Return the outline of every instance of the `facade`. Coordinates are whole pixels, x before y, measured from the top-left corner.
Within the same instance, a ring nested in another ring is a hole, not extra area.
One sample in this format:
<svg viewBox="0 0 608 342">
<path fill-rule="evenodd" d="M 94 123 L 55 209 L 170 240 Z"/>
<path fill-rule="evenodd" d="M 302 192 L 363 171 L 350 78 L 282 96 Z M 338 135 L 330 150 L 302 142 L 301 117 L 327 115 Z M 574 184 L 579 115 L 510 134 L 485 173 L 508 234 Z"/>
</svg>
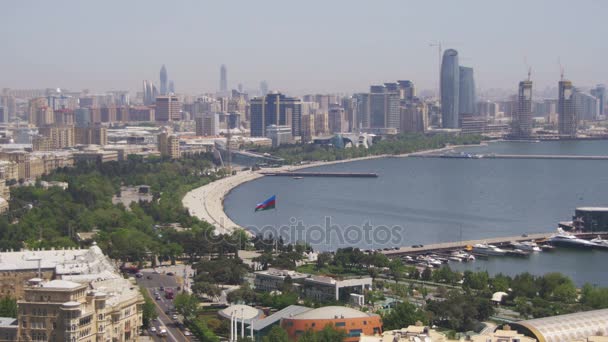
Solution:
<svg viewBox="0 0 608 342">
<path fill-rule="evenodd" d="M 473 68 L 460 66 L 459 69 L 459 114 L 475 114 L 476 106 L 476 97 L 474 77 L 474 73 Z"/>
<path fill-rule="evenodd" d="M 370 93 L 360 93 L 353 96 L 355 104 L 353 123 L 353 130 L 370 127 L 370 110 L 369 106 L 370 100 Z"/>
<path fill-rule="evenodd" d="M 160 121 L 164 122 L 169 121 L 179 121 L 181 118 L 180 112 L 181 108 L 181 104 L 176 96 L 171 95 L 169 96 L 160 96 L 156 98 L 155 117 L 156 121 Z"/>
<path fill-rule="evenodd" d="M 442 128 L 459 128 L 459 100 L 460 96 L 459 92 L 460 82 L 460 73 L 458 55 L 458 51 L 451 49 L 447 49 L 443 55 L 441 69 L 440 82 L 442 117 Z"/>
<path fill-rule="evenodd" d="M 366 335 L 362 335 L 359 342 L 410 342 L 414 341 L 419 342 L 447 342 L 449 341 L 446 336 L 434 330 L 418 321 L 415 325 L 411 325 L 405 328 L 399 329 L 397 330 L 385 331 L 380 335 L 374 335 L 370 336 Z M 511 341 L 503 341 L 507 342 Z"/>
<path fill-rule="evenodd" d="M 83 127 L 78 127 L 74 128 L 75 134 L 75 143 L 79 145 L 99 145 L 103 146 L 108 144 L 107 133 L 107 128 L 99 125 L 95 126 Z"/>
<path fill-rule="evenodd" d="M 117 108 L 114 106 L 105 106 L 100 108 L 100 118 L 99 122 L 109 122 L 107 123 L 116 122 L 117 120 Z"/>
<path fill-rule="evenodd" d="M 196 136 L 214 136 L 219 135 L 219 129 L 220 125 L 219 120 L 219 115 L 216 113 L 209 113 L 207 114 L 203 114 L 202 116 L 195 119 L 196 131 Z"/>
<path fill-rule="evenodd" d="M 471 336 L 471 341 L 474 342 L 534 342 L 538 341 L 534 338 L 523 335 L 512 329 L 509 325 L 505 325 L 502 329 L 499 329 L 494 332 L 489 334 L 479 335 L 475 335 Z"/>
<path fill-rule="evenodd" d="M 74 118 L 76 127 L 85 127 L 91 124 L 92 123 L 91 112 L 89 108 L 79 108 L 74 111 Z"/>
<path fill-rule="evenodd" d="M 424 133 L 429 125 L 428 118 L 428 109 L 425 103 L 420 101 L 409 101 L 402 104 L 400 108 L 401 119 L 400 122 L 400 132 L 402 133 L 409 132 Z"/>
<path fill-rule="evenodd" d="M 302 121 L 301 125 L 302 139 L 305 141 L 311 141 L 313 136 L 316 134 L 315 125 L 315 116 L 312 114 L 305 114 L 307 115 L 302 115 Z"/>
<path fill-rule="evenodd" d="M 345 118 L 345 112 L 344 108 L 343 108 L 338 105 L 331 105 L 329 109 L 328 116 L 328 127 L 330 133 L 338 133 L 347 131 L 347 124 Z"/>
<path fill-rule="evenodd" d="M 576 136 L 578 120 L 574 101 L 574 89 L 572 83 L 566 80 L 561 80 L 559 83 L 558 112 L 558 132 L 560 136 L 572 138 Z"/>
<path fill-rule="evenodd" d="M 493 118 L 497 116 L 499 110 L 498 105 L 497 103 L 489 101 L 481 101 L 477 103 L 477 114 L 480 116 L 488 118 Z"/>
<path fill-rule="evenodd" d="M 169 157 L 172 159 L 176 159 L 180 157 L 179 144 L 179 137 L 170 133 L 166 131 L 158 134 L 158 149 L 162 157 L 163 156 Z"/>
<path fill-rule="evenodd" d="M 272 142 L 272 147 L 277 147 L 283 144 L 289 144 L 293 143 L 294 139 L 293 139 L 291 127 L 287 126 L 270 125 L 266 129 L 267 136 Z"/>
<path fill-rule="evenodd" d="M 575 209 L 575 213 L 573 217 L 573 225 L 575 230 L 583 232 L 600 232 L 608 230 L 608 207 L 579 207 Z"/>
<path fill-rule="evenodd" d="M 329 134 L 329 121 L 328 114 L 326 113 L 319 113 L 314 116 L 314 120 L 315 128 L 316 135 L 324 135 Z"/>
<path fill-rule="evenodd" d="M 220 68 L 220 88 L 219 86 L 220 91 L 223 95 L 228 93 L 227 76 L 227 69 L 225 65 L 223 63 Z"/>
<path fill-rule="evenodd" d="M 329 324 L 336 328 L 345 330 L 346 337 L 343 342 L 357 342 L 362 334 L 369 335 L 381 334 L 382 330 L 382 323 L 379 315 L 375 314 L 365 313 L 351 308 L 338 306 L 327 306 L 311 310 L 288 318 L 281 319 L 281 325 L 288 333 L 290 340 L 295 341 L 307 330 L 319 331 Z"/>
<path fill-rule="evenodd" d="M 138 287 L 127 280 L 120 278 L 89 282 L 76 282 L 64 280 L 43 281 L 33 277 L 25 288 L 25 294 L 23 299 L 18 301 L 19 341 L 138 341 L 139 328 L 142 324 L 142 315 L 144 301 Z"/>
<path fill-rule="evenodd" d="M 48 138 L 50 142 L 50 149 L 62 149 L 68 147 L 72 147 L 75 145 L 74 132 L 74 126 L 47 126 L 39 128 L 39 131 L 41 135 Z"/>
<path fill-rule="evenodd" d="M 370 128 L 399 128 L 400 113 L 399 108 L 400 100 L 398 87 L 396 83 L 388 83 L 381 86 L 370 86 L 369 107 Z"/>
<path fill-rule="evenodd" d="M 576 111 L 578 120 L 582 120 L 589 121 L 598 120 L 600 113 L 600 102 L 598 98 L 589 94 L 578 91 L 575 91 L 573 96 L 574 98 L 574 104 Z"/>
<path fill-rule="evenodd" d="M 162 65 L 161 69 L 160 70 L 160 96 L 164 96 L 168 94 L 168 78 L 167 71 L 165 65 Z"/>
<path fill-rule="evenodd" d="M 402 100 L 409 101 L 413 101 L 416 96 L 416 94 L 415 87 L 413 82 L 408 80 L 399 80 L 397 82 L 399 86 L 399 91 L 400 99 Z"/>
<path fill-rule="evenodd" d="M 607 113 L 605 108 L 606 104 L 606 90 L 604 85 L 597 85 L 596 88 L 595 88 L 591 90 L 591 94 L 599 100 L 599 107 L 600 105 L 599 111 L 599 115 L 606 115 Z"/>
<path fill-rule="evenodd" d="M 524 138 L 529 138 L 532 133 L 532 126 L 533 122 L 532 113 L 532 81 L 528 80 L 519 82 L 518 99 L 518 106 L 516 114 L 512 120 L 513 126 L 512 133 L 515 137 Z"/>
<path fill-rule="evenodd" d="M 279 93 L 272 93 L 265 96 L 252 99 L 250 103 L 251 120 L 250 127 L 252 137 L 266 137 L 266 127 L 271 125 L 284 126 L 290 126 L 292 130 L 292 135 L 295 137 L 301 136 L 301 125 L 302 105 L 300 100 L 296 98 L 291 98 Z"/>
<path fill-rule="evenodd" d="M 136 106 L 128 108 L 128 117 L 125 121 L 137 121 L 150 122 L 155 121 L 155 109 L 151 107 L 145 106 Z"/>
</svg>

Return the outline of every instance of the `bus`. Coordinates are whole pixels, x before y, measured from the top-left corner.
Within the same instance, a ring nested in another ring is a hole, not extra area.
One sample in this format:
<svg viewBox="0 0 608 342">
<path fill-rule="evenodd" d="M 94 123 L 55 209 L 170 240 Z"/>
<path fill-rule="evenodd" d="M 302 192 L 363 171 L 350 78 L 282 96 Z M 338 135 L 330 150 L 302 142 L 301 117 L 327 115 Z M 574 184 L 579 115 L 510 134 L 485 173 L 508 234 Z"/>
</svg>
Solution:
<svg viewBox="0 0 608 342">
<path fill-rule="evenodd" d="M 174 297 L 174 290 L 171 288 L 166 288 L 165 291 L 165 298 L 168 299 L 173 299 Z"/>
</svg>

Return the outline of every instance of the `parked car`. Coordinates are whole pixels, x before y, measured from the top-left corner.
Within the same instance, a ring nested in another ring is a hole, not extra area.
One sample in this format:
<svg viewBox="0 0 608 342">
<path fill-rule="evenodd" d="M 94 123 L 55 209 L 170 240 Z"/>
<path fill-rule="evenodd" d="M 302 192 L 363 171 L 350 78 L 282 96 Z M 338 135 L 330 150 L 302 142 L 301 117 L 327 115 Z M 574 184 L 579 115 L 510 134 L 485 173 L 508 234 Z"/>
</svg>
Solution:
<svg viewBox="0 0 608 342">
<path fill-rule="evenodd" d="M 174 276 L 174 272 L 167 272 L 166 275 L 170 276 Z"/>
<path fill-rule="evenodd" d="M 153 326 L 150 328 L 150 332 L 154 333 L 158 331 L 157 330 L 155 326 Z"/>
</svg>

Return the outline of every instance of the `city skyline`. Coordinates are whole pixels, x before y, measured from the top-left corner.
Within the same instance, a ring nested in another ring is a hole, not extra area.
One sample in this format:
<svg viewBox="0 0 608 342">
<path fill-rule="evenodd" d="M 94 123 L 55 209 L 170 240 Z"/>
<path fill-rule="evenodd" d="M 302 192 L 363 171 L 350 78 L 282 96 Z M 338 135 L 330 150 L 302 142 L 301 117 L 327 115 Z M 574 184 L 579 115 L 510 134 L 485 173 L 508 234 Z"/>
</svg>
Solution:
<svg viewBox="0 0 608 342">
<path fill-rule="evenodd" d="M 350 93 L 363 91 L 371 84 L 378 84 L 390 79 L 411 79 L 422 89 L 436 89 L 438 82 L 436 50 L 429 44 L 440 41 L 444 47 L 457 49 L 465 65 L 475 68 L 475 80 L 479 89 L 511 89 L 527 72 L 526 62 L 533 67 L 537 89 L 554 86 L 559 79 L 558 58 L 565 67 L 567 77 L 581 86 L 593 86 L 608 79 L 608 72 L 600 61 L 608 48 L 596 43 L 590 32 L 602 32 L 600 13 L 607 5 L 596 1 L 584 1 L 590 17 L 582 26 L 561 25 L 574 17 L 556 2 L 541 1 L 525 5 L 526 11 L 513 4 L 487 4 L 480 1 L 463 4 L 442 3 L 443 11 L 436 11 L 436 4 L 407 4 L 393 1 L 391 12 L 384 7 L 324 4 L 324 11 L 318 11 L 316 6 L 299 7 L 297 15 L 284 18 L 253 4 L 244 3 L 236 8 L 228 4 L 187 2 L 175 9 L 174 17 L 180 18 L 179 23 L 150 25 L 165 14 L 160 2 L 152 2 L 145 7 L 134 4 L 121 4 L 121 12 L 111 6 L 60 1 L 51 3 L 16 4 L 7 8 L 1 24 L 6 51 L 0 72 L 4 77 L 0 87 L 91 89 L 96 92 L 115 89 L 139 90 L 142 79 L 157 79 L 156 69 L 163 64 L 170 66 L 173 80 L 180 85 L 180 92 L 196 94 L 218 90 L 217 67 L 222 64 L 231 65 L 231 89 L 242 83 L 246 89 L 257 89 L 262 80 L 267 80 L 273 89 L 296 95 L 311 93 Z M 70 40 L 113 41 L 115 53 L 94 53 L 95 49 L 60 49 L 60 53 L 40 54 L 40 50 L 54 51 Z M 261 50 L 258 45 L 259 38 L 269 34 L 279 41 L 293 41 L 301 43 Z M 217 30 L 218 20 L 231 14 L 240 27 Z M 172 49 L 164 51 L 145 48 L 167 39 L 173 40 Z M 344 25 L 334 25 L 336 12 L 345 17 Z M 109 28 L 102 18 L 114 17 L 116 24 Z M 425 27 L 421 33 L 405 35 L 413 27 Z M 512 25 L 514 16 L 531 25 Z M 201 35 L 205 36 L 205 44 L 192 44 Z M 54 20 L 59 16 L 70 17 L 66 22 Z M 562 41 L 568 41 L 569 49 L 562 49 Z M 310 25 L 309 18 L 315 18 L 316 25 Z M 79 13 L 97 13 L 85 17 Z M 382 63 L 373 63 L 380 55 Z M 42 28 L 46 35 L 36 35 Z M 200 12 L 216 14 L 201 16 Z M 14 29 L 23 26 L 31 30 Z M 542 15 L 542 26 L 537 20 Z M 311 54 L 310 50 L 324 53 Z"/>
</svg>

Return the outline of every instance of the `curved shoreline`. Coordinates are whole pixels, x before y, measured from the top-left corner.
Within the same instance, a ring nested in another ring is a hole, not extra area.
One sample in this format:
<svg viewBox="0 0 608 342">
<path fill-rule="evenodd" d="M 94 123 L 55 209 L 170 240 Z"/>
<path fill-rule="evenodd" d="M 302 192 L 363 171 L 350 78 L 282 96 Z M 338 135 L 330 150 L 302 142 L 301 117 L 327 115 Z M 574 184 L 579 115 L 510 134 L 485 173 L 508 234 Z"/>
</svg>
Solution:
<svg viewBox="0 0 608 342">
<path fill-rule="evenodd" d="M 206 221 L 214 226 L 217 234 L 229 234 L 237 230 L 241 229 L 252 235 L 248 230 L 232 221 L 226 213 L 224 209 L 224 199 L 232 190 L 240 185 L 259 178 L 263 177 L 260 171 L 267 171 L 267 168 L 259 171 L 240 171 L 235 175 L 226 177 L 193 190 L 187 193 L 182 200 L 183 206 L 188 209 L 190 215 L 195 216 L 202 220 Z M 387 154 L 324 162 L 316 162 L 300 165 L 290 165 L 271 169 L 274 171 L 293 171 L 308 168 L 343 163 L 383 158 L 406 157 L 417 154 L 449 150 L 454 148 L 475 146 L 477 145 L 451 145 L 438 149 L 426 150 L 398 155 L 387 155 Z"/>
</svg>

